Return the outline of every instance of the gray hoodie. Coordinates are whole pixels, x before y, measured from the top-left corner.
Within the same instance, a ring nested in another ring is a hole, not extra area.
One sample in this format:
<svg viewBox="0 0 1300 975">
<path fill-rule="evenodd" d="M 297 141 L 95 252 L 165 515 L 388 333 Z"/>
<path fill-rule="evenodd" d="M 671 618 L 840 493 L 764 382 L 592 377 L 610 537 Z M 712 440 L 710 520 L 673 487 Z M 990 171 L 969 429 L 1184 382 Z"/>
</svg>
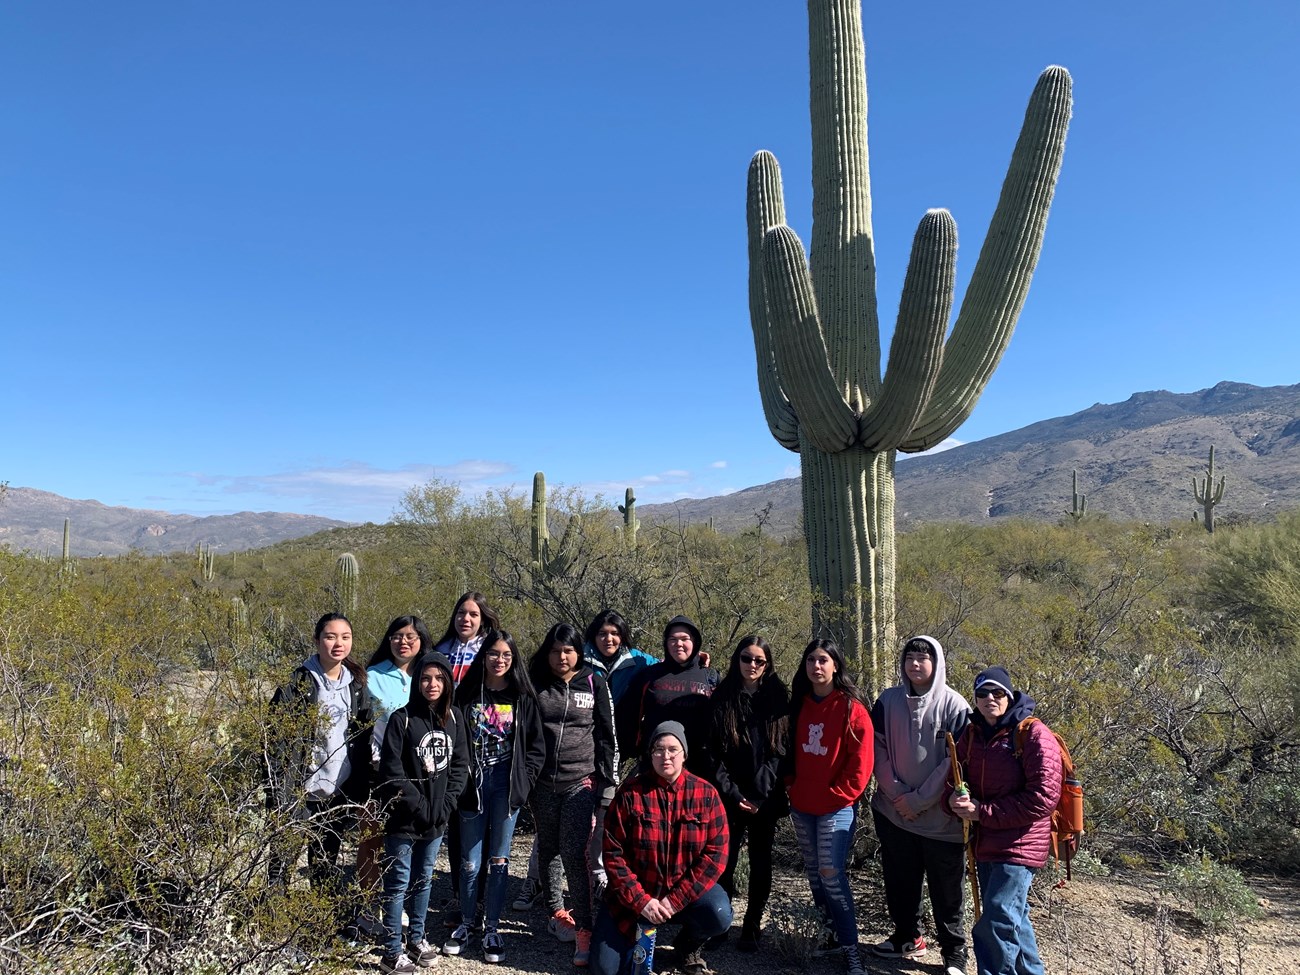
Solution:
<svg viewBox="0 0 1300 975">
<path fill-rule="evenodd" d="M 943 648 L 936 638 L 920 636 L 934 651 L 934 675 L 929 691 L 917 695 L 904 673 L 902 649 L 898 658 L 898 684 L 882 692 L 871 713 L 874 736 L 874 774 L 878 783 L 872 807 L 903 830 L 933 839 L 962 842 L 961 820 L 947 814 L 939 805 L 950 773 L 950 762 L 945 739 L 945 731 L 958 738 L 969 720 L 970 706 L 964 697 L 946 685 L 946 662 Z M 914 820 L 906 820 L 894 806 L 895 798 L 910 793 L 911 808 L 920 814 Z"/>
<path fill-rule="evenodd" d="M 323 716 L 320 735 L 314 744 L 311 765 L 305 784 L 305 790 L 311 798 L 323 799 L 333 795 L 349 778 L 351 771 L 347 737 L 350 708 L 350 688 L 353 677 L 346 667 L 342 668 L 338 680 L 331 680 L 325 676 L 317 655 L 313 655 L 303 664 L 317 686 L 316 700 Z"/>
</svg>

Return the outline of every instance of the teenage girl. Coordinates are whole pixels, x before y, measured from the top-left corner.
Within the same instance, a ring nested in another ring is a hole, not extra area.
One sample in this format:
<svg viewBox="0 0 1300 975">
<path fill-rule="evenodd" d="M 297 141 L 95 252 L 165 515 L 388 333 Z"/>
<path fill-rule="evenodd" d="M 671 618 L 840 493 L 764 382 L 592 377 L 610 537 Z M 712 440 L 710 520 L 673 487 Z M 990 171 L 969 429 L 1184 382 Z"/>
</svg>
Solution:
<svg viewBox="0 0 1300 975">
<path fill-rule="evenodd" d="M 408 704 L 411 694 L 412 677 L 411 670 L 417 659 L 433 647 L 433 640 L 424 621 L 417 616 L 405 615 L 392 620 L 367 664 L 367 682 L 374 705 L 375 720 L 371 742 L 372 760 L 377 767 L 389 715 Z M 357 868 L 358 882 L 363 892 L 369 893 L 377 888 L 380 881 L 380 855 L 384 842 L 377 813 L 368 808 L 358 848 Z M 379 925 L 373 919 L 372 909 L 368 908 L 362 913 L 359 925 L 365 934 L 379 933 Z"/>
<path fill-rule="evenodd" d="M 451 667 L 444 655 L 433 651 L 414 664 L 408 705 L 395 711 L 388 720 L 381 752 L 377 795 L 387 803 L 383 908 L 384 938 L 380 967 L 386 973 L 409 973 L 434 964 L 439 951 L 425 939 L 425 927 L 434 865 L 444 829 L 467 782 L 469 757 L 465 720 L 452 705 Z M 402 911 L 409 904 L 409 927 L 403 952 Z"/>
<path fill-rule="evenodd" d="M 480 648 L 487 631 L 500 629 L 500 622 L 496 612 L 491 609 L 482 593 L 471 591 L 463 594 L 456 602 L 446 630 L 435 648 L 446 655 L 451 663 L 454 683 L 458 685 L 464 677 Z"/>
<path fill-rule="evenodd" d="M 471 781 L 461 798 L 459 815 L 461 852 L 459 867 L 459 900 L 462 920 L 442 947 L 447 955 L 461 955 L 471 939 L 470 922 L 480 897 L 480 871 L 485 858 L 488 862 L 484 898 L 483 956 L 489 964 L 505 960 L 504 942 L 498 928 L 505 899 L 511 843 L 519 810 L 527 800 L 546 757 L 536 696 L 511 634 L 502 630 L 487 633 L 481 648 L 457 689 L 457 702 L 466 718 L 471 742 Z"/>
<path fill-rule="evenodd" d="M 354 806 L 368 799 L 371 766 L 370 741 L 371 702 L 364 671 L 351 657 L 353 636 L 350 621 L 343 614 L 329 613 L 318 619 L 314 631 L 315 653 L 294 671 L 289 681 L 275 692 L 271 706 L 320 717 L 312 735 L 286 745 L 277 757 L 273 794 L 278 806 L 311 824 L 308 843 L 309 876 L 313 885 L 331 884 L 337 880 L 337 861 L 343 835 L 355 826 Z M 285 887 L 297 853 L 285 849 L 270 858 L 271 883 Z"/>
<path fill-rule="evenodd" d="M 582 659 L 583 636 L 570 624 L 557 624 L 549 630 L 529 666 L 537 690 L 545 738 L 545 762 L 530 804 L 536 824 L 540 875 L 549 918 L 548 929 L 558 940 L 576 942 L 574 964 L 583 968 L 589 964 L 592 926 L 591 883 L 586 850 L 594 828 L 603 831 L 603 813 L 613 798 L 617 782 L 618 761 L 612 700 L 604 677 Z M 573 912 L 565 911 L 557 855 L 562 863 L 573 904 Z"/>
<path fill-rule="evenodd" d="M 791 814 L 813 898 L 830 929 L 827 947 L 837 945 L 845 957 L 849 975 L 861 975 L 865 972 L 859 951 L 856 914 L 846 868 L 856 815 L 855 804 L 867 786 L 874 765 L 873 734 L 870 717 L 847 670 L 844 656 L 832 641 L 818 639 L 808 644 L 793 680 L 791 696 L 792 758 L 793 774 L 787 777 Z"/>
<path fill-rule="evenodd" d="M 726 809 L 729 833 L 728 864 L 719 882 L 730 898 L 735 898 L 734 874 L 742 846 L 748 841 L 749 877 L 746 908 L 738 950 L 756 952 L 761 935 L 761 921 L 772 886 L 772 850 L 777 824 L 788 813 L 789 805 L 779 767 L 788 751 L 789 691 L 774 670 L 770 646 L 760 635 L 742 637 L 733 655 L 727 673 L 712 697 L 711 754 L 716 761 L 713 780 Z"/>
</svg>

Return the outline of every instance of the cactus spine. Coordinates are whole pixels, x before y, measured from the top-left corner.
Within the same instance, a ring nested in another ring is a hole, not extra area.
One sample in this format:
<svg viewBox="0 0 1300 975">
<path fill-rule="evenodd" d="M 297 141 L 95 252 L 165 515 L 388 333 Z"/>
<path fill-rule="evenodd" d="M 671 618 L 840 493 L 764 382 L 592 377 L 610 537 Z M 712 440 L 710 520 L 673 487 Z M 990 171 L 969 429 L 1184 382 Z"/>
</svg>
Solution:
<svg viewBox="0 0 1300 975">
<path fill-rule="evenodd" d="M 338 557 L 335 568 L 335 585 L 337 612 L 348 614 L 356 612 L 358 603 L 359 563 L 352 553 L 345 553 Z"/>
<path fill-rule="evenodd" d="M 581 518 L 575 514 L 570 517 L 558 546 L 553 555 L 547 520 L 547 508 L 546 487 L 544 472 L 535 472 L 533 483 L 531 518 L 531 546 L 532 560 L 531 567 L 534 574 L 548 577 L 562 575 L 572 562 L 577 535 L 581 527 Z"/>
<path fill-rule="evenodd" d="M 894 653 L 894 464 L 896 451 L 921 452 L 949 437 L 969 416 L 1010 340 L 1035 267 L 1064 149 L 1071 108 L 1071 79 L 1065 68 L 1048 67 L 1035 87 L 992 221 L 951 334 L 944 342 L 954 296 L 956 225 L 946 209 L 926 212 L 915 235 L 891 346 L 888 374 L 882 380 L 867 146 L 865 65 L 860 0 L 809 0 L 813 195 L 811 270 L 802 243 L 786 223 L 779 167 L 771 153 L 760 151 L 750 164 L 748 186 L 750 306 L 761 398 L 767 423 L 777 442 L 801 455 L 801 476 L 816 633 L 836 636 L 844 650 L 870 668 L 873 687 L 878 653 Z"/>
<path fill-rule="evenodd" d="M 1072 470 L 1072 509 L 1069 516 L 1077 523 L 1083 519 L 1086 515 L 1087 505 L 1086 495 L 1082 495 L 1078 492 L 1077 477 L 1077 470 Z"/>
<path fill-rule="evenodd" d="M 1203 518 L 1200 518 L 1206 531 L 1212 534 L 1214 530 L 1214 519 L 1213 510 L 1221 501 L 1224 491 L 1226 476 L 1220 476 L 1217 487 L 1214 483 L 1214 447 L 1210 446 L 1209 457 L 1205 478 L 1201 482 L 1194 476 L 1192 480 L 1195 501 L 1203 508 Z M 1193 514 L 1193 520 L 1198 520 L 1197 512 Z"/>
<path fill-rule="evenodd" d="M 628 487 L 625 492 L 625 503 L 618 506 L 618 511 L 623 514 L 624 534 L 626 545 L 629 551 L 635 550 L 637 542 L 637 532 L 639 528 L 639 521 L 636 517 L 635 510 L 636 498 L 632 487 Z"/>
</svg>

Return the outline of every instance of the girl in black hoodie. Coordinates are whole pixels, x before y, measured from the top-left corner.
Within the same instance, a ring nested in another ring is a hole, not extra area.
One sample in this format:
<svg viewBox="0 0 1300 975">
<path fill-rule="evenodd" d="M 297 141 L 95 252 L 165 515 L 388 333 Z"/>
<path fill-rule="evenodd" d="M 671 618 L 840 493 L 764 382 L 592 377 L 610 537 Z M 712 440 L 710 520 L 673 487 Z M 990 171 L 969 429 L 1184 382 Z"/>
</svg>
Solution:
<svg viewBox="0 0 1300 975">
<path fill-rule="evenodd" d="M 787 751 L 789 692 L 774 668 L 771 649 L 764 638 L 752 634 L 741 639 L 733 655 L 728 672 L 712 697 L 711 753 L 716 763 L 712 779 L 723 801 L 727 816 L 730 841 L 727 866 L 719 882 L 730 898 L 736 895 L 734 876 L 741 849 L 747 838 L 750 864 L 747 905 L 738 948 L 743 951 L 757 951 L 763 913 L 770 893 L 772 880 L 772 849 L 777 825 L 790 808 L 779 766 Z"/>
<path fill-rule="evenodd" d="M 468 780 L 469 755 L 465 719 L 452 704 L 451 666 L 444 655 L 433 651 L 419 660 L 413 668 L 410 702 L 390 715 L 381 750 L 376 796 L 387 804 L 383 889 L 384 941 L 380 967 L 386 973 L 408 973 L 432 965 L 439 951 L 427 942 L 424 931 L 434 864 L 445 827 Z M 410 905 L 406 953 L 402 944 L 402 913 L 404 904 Z"/>
<path fill-rule="evenodd" d="M 545 762 L 530 804 L 537 826 L 539 869 L 547 908 L 551 914 L 547 929 L 561 941 L 576 942 L 574 964 L 584 968 L 589 962 L 592 923 L 591 880 L 587 862 L 587 845 L 593 833 L 593 813 L 603 829 L 603 811 L 612 800 L 617 782 L 618 761 L 612 700 L 604 677 L 583 659 L 583 636 L 570 624 L 555 624 L 547 634 L 529 666 L 537 690 L 546 746 Z M 557 856 L 562 861 L 573 902 L 573 914 L 565 910 Z"/>
</svg>

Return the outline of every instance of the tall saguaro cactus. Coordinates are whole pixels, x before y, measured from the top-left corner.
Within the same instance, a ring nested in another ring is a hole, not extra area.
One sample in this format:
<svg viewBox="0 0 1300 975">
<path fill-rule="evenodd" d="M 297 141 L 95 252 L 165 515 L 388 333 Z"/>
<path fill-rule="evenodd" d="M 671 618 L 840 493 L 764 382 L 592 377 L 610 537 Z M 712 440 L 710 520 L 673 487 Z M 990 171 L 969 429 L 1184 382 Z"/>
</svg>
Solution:
<svg viewBox="0 0 1300 975">
<path fill-rule="evenodd" d="M 1214 530 L 1214 519 L 1213 510 L 1221 501 L 1224 491 L 1226 476 L 1220 476 L 1217 487 L 1214 483 L 1214 447 L 1210 446 L 1209 457 L 1205 478 L 1199 481 L 1195 476 L 1192 478 L 1194 497 L 1197 503 L 1202 506 L 1203 512 L 1202 524 L 1207 532 L 1212 534 Z M 1194 512 L 1193 519 L 1197 520 L 1197 513 Z"/>
<path fill-rule="evenodd" d="M 355 613 L 358 605 L 359 562 L 352 553 L 344 553 L 336 560 L 335 575 L 335 584 L 338 612 L 346 614 Z"/>
<path fill-rule="evenodd" d="M 553 553 L 548 528 L 546 486 L 544 473 L 540 471 L 534 474 L 531 511 L 531 537 L 532 571 L 539 576 L 562 576 L 571 564 L 576 544 L 576 536 L 581 528 L 581 517 L 575 514 L 570 516 L 557 548 Z"/>
<path fill-rule="evenodd" d="M 625 543 L 629 551 L 635 550 L 637 542 L 637 533 L 640 524 L 635 512 L 636 498 L 632 486 L 625 489 L 625 504 L 617 506 L 617 510 L 623 515 Z"/>
<path fill-rule="evenodd" d="M 1072 470 L 1072 509 L 1069 514 L 1075 523 L 1080 522 L 1086 516 L 1087 508 L 1087 503 L 1086 494 L 1078 493 L 1077 470 Z"/>
<path fill-rule="evenodd" d="M 813 197 L 811 269 L 801 241 L 786 224 L 779 167 L 773 155 L 763 150 L 752 159 L 748 177 L 749 293 L 761 399 L 770 430 L 780 444 L 799 453 L 811 582 L 819 597 L 814 606 L 813 630 L 833 635 L 875 675 L 877 655 L 894 644 L 894 466 L 896 451 L 920 452 L 950 436 L 968 418 L 1011 338 L 1038 256 L 1063 153 L 1071 108 L 1071 79 L 1064 67 L 1047 67 L 1036 85 L 989 230 L 951 333 L 946 340 L 955 284 L 956 226 L 946 209 L 926 212 L 915 234 L 891 346 L 888 372 L 882 379 L 867 143 L 865 66 L 860 0 L 809 0 Z"/>
</svg>

